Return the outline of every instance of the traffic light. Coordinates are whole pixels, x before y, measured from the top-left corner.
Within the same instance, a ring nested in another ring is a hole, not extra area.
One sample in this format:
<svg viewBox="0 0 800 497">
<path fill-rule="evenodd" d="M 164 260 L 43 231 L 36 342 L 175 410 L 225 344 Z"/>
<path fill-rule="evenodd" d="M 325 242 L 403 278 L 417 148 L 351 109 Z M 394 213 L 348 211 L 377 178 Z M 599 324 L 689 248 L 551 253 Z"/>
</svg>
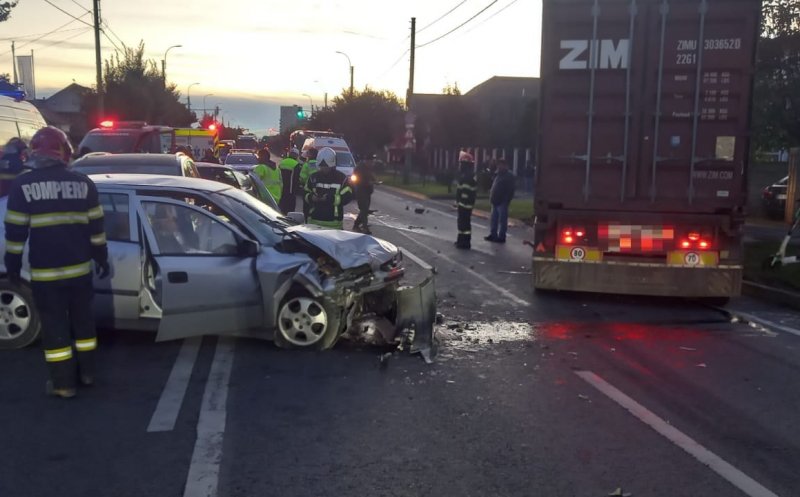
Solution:
<svg viewBox="0 0 800 497">
<path fill-rule="evenodd" d="M 303 120 L 307 117 L 303 108 L 298 106 L 295 106 L 296 116 L 298 120 Z"/>
</svg>

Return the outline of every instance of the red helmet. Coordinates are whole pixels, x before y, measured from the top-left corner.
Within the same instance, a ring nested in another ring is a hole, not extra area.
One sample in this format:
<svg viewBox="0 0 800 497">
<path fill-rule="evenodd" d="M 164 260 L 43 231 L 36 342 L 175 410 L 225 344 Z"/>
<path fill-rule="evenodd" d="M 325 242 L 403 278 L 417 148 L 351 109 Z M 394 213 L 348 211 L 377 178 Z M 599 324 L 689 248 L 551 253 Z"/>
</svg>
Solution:
<svg viewBox="0 0 800 497">
<path fill-rule="evenodd" d="M 32 138 L 30 143 L 31 153 L 32 157 L 46 157 L 68 163 L 71 158 L 73 153 L 73 149 L 67 136 L 63 131 L 52 126 L 48 126 L 37 131 Z"/>
</svg>

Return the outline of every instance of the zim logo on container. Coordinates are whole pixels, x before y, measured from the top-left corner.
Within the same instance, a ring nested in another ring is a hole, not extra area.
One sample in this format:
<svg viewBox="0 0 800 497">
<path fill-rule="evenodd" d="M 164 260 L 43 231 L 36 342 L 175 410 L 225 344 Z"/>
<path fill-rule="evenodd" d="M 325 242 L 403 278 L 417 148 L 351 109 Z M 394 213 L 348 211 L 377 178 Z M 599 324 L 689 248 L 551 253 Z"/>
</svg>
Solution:
<svg viewBox="0 0 800 497">
<path fill-rule="evenodd" d="M 559 70 L 584 70 L 593 68 L 600 69 L 627 69 L 629 64 L 629 39 L 622 39 L 618 41 L 607 39 L 602 40 L 561 40 L 560 49 L 570 51 L 559 60 Z"/>
</svg>

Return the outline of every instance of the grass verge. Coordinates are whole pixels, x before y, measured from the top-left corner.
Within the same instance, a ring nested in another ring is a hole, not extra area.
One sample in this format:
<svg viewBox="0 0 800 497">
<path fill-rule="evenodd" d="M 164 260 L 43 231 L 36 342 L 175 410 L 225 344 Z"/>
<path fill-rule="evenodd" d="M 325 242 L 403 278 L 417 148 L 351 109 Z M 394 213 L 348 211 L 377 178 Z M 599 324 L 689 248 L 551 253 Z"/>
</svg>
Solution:
<svg viewBox="0 0 800 497">
<path fill-rule="evenodd" d="M 745 245 L 744 271 L 744 278 L 757 283 L 800 292 L 800 263 L 771 269 L 764 268 L 763 264 L 766 259 L 777 251 L 780 241 L 770 242 L 753 242 Z M 799 248 L 790 245 L 788 252 L 793 253 Z"/>
<path fill-rule="evenodd" d="M 533 219 L 534 208 L 532 199 L 528 198 L 523 199 L 516 199 L 512 201 L 509 207 L 509 217 L 527 222 Z M 475 204 L 475 208 L 489 212 L 491 211 L 491 205 L 488 199 L 478 199 Z"/>
</svg>

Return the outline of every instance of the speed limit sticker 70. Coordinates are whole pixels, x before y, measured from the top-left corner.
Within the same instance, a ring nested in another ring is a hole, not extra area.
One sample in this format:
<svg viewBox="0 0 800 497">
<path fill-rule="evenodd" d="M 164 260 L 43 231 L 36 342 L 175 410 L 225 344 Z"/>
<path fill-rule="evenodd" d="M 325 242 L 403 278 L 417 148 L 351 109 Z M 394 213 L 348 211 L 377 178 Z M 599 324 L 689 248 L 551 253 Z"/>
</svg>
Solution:
<svg viewBox="0 0 800 497">
<path fill-rule="evenodd" d="M 699 254 L 694 252 L 687 252 L 684 256 L 684 261 L 686 265 L 691 266 L 696 266 L 701 264 L 701 258 Z"/>
<path fill-rule="evenodd" d="M 586 257 L 586 252 L 584 248 L 580 247 L 575 247 L 571 249 L 570 254 L 570 259 L 573 260 L 579 260 L 577 261 L 584 260 Z"/>
</svg>

